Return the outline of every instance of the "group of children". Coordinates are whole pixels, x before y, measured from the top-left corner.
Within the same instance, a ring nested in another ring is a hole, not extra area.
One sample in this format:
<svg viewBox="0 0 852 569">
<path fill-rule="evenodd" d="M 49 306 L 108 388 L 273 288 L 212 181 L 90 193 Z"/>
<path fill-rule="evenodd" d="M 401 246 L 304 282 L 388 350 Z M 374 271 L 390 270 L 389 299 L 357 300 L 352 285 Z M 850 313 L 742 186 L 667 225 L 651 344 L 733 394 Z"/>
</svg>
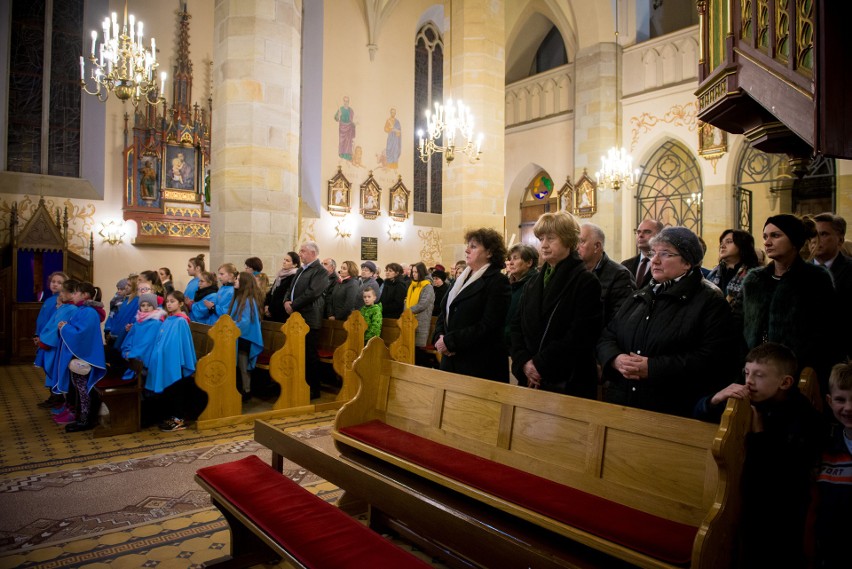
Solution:
<svg viewBox="0 0 852 569">
<path fill-rule="evenodd" d="M 743 473 L 743 511 L 740 536 L 742 567 L 806 567 L 833 568 L 848 567 L 847 540 L 852 534 L 852 363 L 837 364 L 831 371 L 825 400 L 831 415 L 823 414 L 799 391 L 796 377 L 798 366 L 795 354 L 785 345 L 766 343 L 751 350 L 747 356 L 744 371 L 744 383 L 734 383 L 699 402 L 696 408 L 696 417 L 718 421 L 729 398 L 748 400 L 752 406 L 752 427 L 748 435 Z"/>
</svg>

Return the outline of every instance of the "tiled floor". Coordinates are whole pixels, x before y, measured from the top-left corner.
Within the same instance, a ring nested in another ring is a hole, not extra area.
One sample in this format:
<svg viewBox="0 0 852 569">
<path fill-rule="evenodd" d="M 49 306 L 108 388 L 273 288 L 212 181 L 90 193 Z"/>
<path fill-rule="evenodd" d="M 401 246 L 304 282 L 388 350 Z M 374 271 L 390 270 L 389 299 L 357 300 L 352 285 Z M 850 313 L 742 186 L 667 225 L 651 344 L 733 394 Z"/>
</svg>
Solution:
<svg viewBox="0 0 852 569">
<path fill-rule="evenodd" d="M 30 366 L 0 366 L 0 518 L 15 515 L 23 519 L 29 514 L 33 527 L 45 523 L 43 535 L 53 532 L 42 544 L 21 548 L 10 545 L 10 530 L 0 531 L 0 553 L 0 568 L 23 567 L 55 568 L 76 567 L 121 569 L 130 567 L 193 568 L 229 552 L 229 529 L 217 510 L 184 496 L 199 489 L 190 481 L 198 460 L 229 460 L 240 453 L 265 453 L 252 440 L 252 427 L 250 423 L 201 431 L 191 429 L 166 434 L 153 427 L 136 434 L 94 439 L 90 432 L 68 434 L 51 420 L 48 411 L 35 406 L 47 396 L 40 371 Z M 84 514 L 44 520 L 38 513 L 41 496 L 55 496 L 59 491 L 64 505 L 82 507 L 73 501 L 84 501 Z M 330 426 L 334 411 L 272 421 L 289 430 L 317 432 Z M 338 488 L 292 465 L 288 475 L 331 502 L 341 494 Z M 134 474 L 138 477 L 162 476 L 162 499 L 145 493 L 146 499 L 133 501 Z M 96 479 L 110 491 L 100 495 L 85 494 L 86 485 Z M 75 539 L 58 540 L 50 538 L 79 527 L 88 533 Z M 165 516 L 153 522 L 133 525 L 134 517 L 153 513 Z M 102 527 L 106 520 L 120 519 L 125 525 L 104 531 Z M 178 481 L 185 486 L 175 491 L 184 498 L 182 502 L 168 493 Z M 25 491 L 30 508 L 22 508 L 18 505 Z M 179 467 L 181 479 L 169 481 L 166 476 L 175 476 Z M 194 510 L 175 514 L 179 509 Z"/>
</svg>

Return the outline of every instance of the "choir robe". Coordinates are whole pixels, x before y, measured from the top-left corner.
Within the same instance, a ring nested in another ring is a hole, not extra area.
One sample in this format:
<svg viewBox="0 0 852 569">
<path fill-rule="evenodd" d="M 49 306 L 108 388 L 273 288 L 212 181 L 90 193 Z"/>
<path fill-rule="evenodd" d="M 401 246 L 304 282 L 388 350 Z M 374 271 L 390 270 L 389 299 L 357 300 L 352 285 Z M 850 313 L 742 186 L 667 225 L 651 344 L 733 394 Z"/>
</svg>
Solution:
<svg viewBox="0 0 852 569">
<path fill-rule="evenodd" d="M 186 287 L 184 294 L 186 301 L 185 301 L 187 305 L 192 305 L 195 294 L 199 287 L 199 280 L 197 277 L 193 277 L 189 282 Z"/>
<path fill-rule="evenodd" d="M 36 323 L 35 334 L 40 335 L 42 329 L 48 322 L 57 309 L 58 297 L 58 292 L 49 297 L 44 301 L 43 305 L 38 314 Z"/>
<path fill-rule="evenodd" d="M 210 323 L 213 324 L 221 316 L 225 314 L 229 314 L 231 302 L 234 296 L 234 288 L 233 284 L 227 284 L 220 287 L 217 293 L 215 311 L 216 313 L 214 321 Z"/>
<path fill-rule="evenodd" d="M 79 308 L 74 304 L 70 302 L 61 305 L 56 309 L 51 317 L 43 327 L 39 336 L 40 343 L 49 347 L 49 349 L 44 349 L 40 347 L 37 352 L 35 360 L 35 365 L 42 368 L 45 373 L 45 386 L 52 390 L 57 381 L 55 368 L 61 344 L 61 340 L 58 327 L 59 322 L 64 321 L 68 321 Z"/>
<path fill-rule="evenodd" d="M 113 347 L 121 351 L 123 342 L 127 334 L 126 325 L 131 324 L 135 322 L 135 317 L 139 308 L 139 297 L 135 296 L 133 299 L 124 302 L 120 308 L 118 313 L 114 319 L 110 331 L 111 335 L 116 337 Z"/>
<path fill-rule="evenodd" d="M 168 387 L 185 377 L 192 375 L 196 368 L 196 356 L 188 319 L 184 314 L 168 316 L 162 324 L 158 332 L 157 339 L 151 351 L 145 388 L 156 393 L 161 393 Z"/>
<path fill-rule="evenodd" d="M 239 346 L 239 339 L 247 340 L 250 344 L 249 353 L 248 371 L 254 369 L 258 355 L 263 351 L 263 341 L 261 329 L 261 321 L 257 306 L 253 301 L 247 301 L 246 305 L 238 316 L 236 302 L 230 315 L 240 330 L 241 334 L 237 341 Z"/>
<path fill-rule="evenodd" d="M 106 365 L 104 347 L 100 324 L 100 314 L 93 308 L 83 305 L 78 309 L 59 332 L 62 344 L 57 361 L 57 382 L 53 392 L 58 393 L 65 393 L 69 390 L 70 374 L 68 365 L 73 358 L 81 359 L 92 367 L 88 377 L 87 386 L 87 392 L 106 374 Z"/>
<path fill-rule="evenodd" d="M 128 361 L 135 358 L 141 360 L 145 368 L 148 367 L 153 346 L 155 345 L 162 322 L 159 318 L 149 318 L 141 322 L 134 323 L 127 335 L 122 346 L 122 357 Z M 132 379 L 135 375 L 132 369 L 127 369 L 122 379 L 128 380 Z"/>
<path fill-rule="evenodd" d="M 204 302 L 209 300 L 215 304 L 217 301 L 217 291 L 206 296 L 202 299 L 193 303 L 190 312 L 190 317 L 191 321 L 209 325 L 214 325 L 218 318 L 217 311 L 208 309 Z M 228 287 L 232 289 L 234 287 Z"/>
</svg>

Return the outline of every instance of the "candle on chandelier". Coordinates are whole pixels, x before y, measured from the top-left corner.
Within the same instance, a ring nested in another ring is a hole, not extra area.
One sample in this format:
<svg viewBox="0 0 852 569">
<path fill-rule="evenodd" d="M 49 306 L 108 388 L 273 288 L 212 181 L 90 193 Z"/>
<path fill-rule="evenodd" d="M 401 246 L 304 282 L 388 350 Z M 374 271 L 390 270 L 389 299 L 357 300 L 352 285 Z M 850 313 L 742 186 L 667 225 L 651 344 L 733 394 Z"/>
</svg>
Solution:
<svg viewBox="0 0 852 569">
<path fill-rule="evenodd" d="M 131 14 L 130 16 L 129 14 L 129 26 L 130 36 L 131 42 L 134 42 L 135 34 L 135 16 Z"/>
<path fill-rule="evenodd" d="M 81 81 L 85 81 L 85 68 L 84 57 L 80 55 L 80 63 L 81 77 Z"/>
<path fill-rule="evenodd" d="M 96 31 L 92 30 L 91 33 L 92 43 L 91 52 L 91 56 L 94 57 L 96 49 L 97 33 Z"/>
</svg>

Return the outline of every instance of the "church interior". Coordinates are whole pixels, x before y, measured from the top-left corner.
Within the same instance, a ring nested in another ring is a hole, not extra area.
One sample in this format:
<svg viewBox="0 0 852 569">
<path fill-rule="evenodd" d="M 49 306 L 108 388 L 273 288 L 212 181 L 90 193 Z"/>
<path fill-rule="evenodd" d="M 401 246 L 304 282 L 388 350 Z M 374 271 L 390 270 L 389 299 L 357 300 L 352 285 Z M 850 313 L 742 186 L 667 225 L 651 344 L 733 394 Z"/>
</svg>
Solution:
<svg viewBox="0 0 852 569">
<path fill-rule="evenodd" d="M 45 210 L 66 261 L 72 258 L 108 298 L 128 273 L 169 266 L 176 290 L 185 289 L 187 259 L 204 253 L 209 268 L 258 256 L 273 276 L 287 253 L 306 241 L 318 243 L 321 257 L 343 261 L 451 266 L 463 258 L 468 228 L 493 227 L 510 243 L 538 244 L 532 227 L 543 212 L 565 210 L 604 229 L 608 255 L 617 261 L 635 255 L 634 230 L 644 218 L 689 228 L 709 245 L 703 267 L 716 266 L 718 237 L 729 227 L 750 232 L 760 247 L 764 219 L 780 213 L 813 214 L 828 211 L 852 219 L 852 131 L 841 26 L 850 8 L 798 0 L 11 0 L 0 9 L 0 191 L 3 323 L 0 340 L 2 394 L 4 425 L 0 440 L 0 511 L 13 512 L 0 526 L 0 567 L 199 567 L 228 548 L 228 529 L 191 478 L 202 459 L 225 462 L 238 453 L 257 453 L 268 463 L 270 452 L 254 442 L 248 422 L 180 433 L 143 432 L 100 439 L 56 432 L 50 419 L 25 409 L 40 400 L 30 338 L 36 300 L 38 277 L 16 259 L 20 229 Z M 156 43 L 152 88 L 146 93 L 99 84 L 95 68 L 112 69 L 94 47 L 109 32 L 112 13 L 139 23 L 139 45 Z M 328 430 L 335 412 L 320 409 L 271 422 L 332 445 Z M 289 461 L 284 470 L 329 502 L 341 497 L 340 489 Z M 434 130 L 449 125 L 451 103 L 461 128 L 453 146 Z M 51 504 L 21 497 L 29 484 L 51 496 Z M 109 510 L 112 529 L 80 520 Z M 121 489 L 138 475 L 145 492 Z M 439 556 L 420 554 L 427 564 L 444 566 Z M 607 173 L 614 156 L 623 172 Z M 75 475 L 88 489 L 75 493 Z M 61 529 L 71 519 L 79 534 Z"/>
</svg>

